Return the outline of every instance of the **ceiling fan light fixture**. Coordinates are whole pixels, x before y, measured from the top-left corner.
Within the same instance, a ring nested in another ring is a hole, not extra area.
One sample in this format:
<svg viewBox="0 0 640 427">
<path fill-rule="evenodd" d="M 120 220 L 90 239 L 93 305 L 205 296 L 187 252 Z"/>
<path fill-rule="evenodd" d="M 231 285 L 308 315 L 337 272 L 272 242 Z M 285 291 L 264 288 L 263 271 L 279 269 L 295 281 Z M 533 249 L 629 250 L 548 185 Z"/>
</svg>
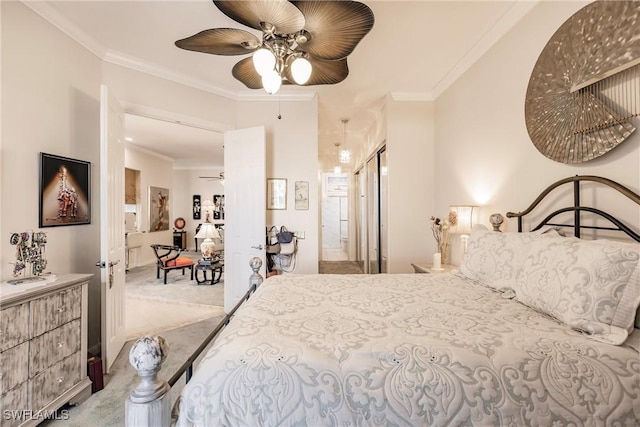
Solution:
<svg viewBox="0 0 640 427">
<path fill-rule="evenodd" d="M 282 81 L 281 77 L 276 71 L 272 69 L 263 76 L 262 77 L 262 83 L 265 90 L 268 94 L 274 94 L 280 89 Z"/>
<path fill-rule="evenodd" d="M 274 70 L 276 62 L 275 55 L 268 48 L 264 47 L 255 51 L 253 55 L 253 64 L 255 68 L 259 75 L 263 77 L 270 71 Z"/>
<path fill-rule="evenodd" d="M 304 85 L 309 79 L 311 75 L 312 71 L 312 65 L 307 59 L 302 57 L 298 57 L 292 62 L 291 67 L 291 73 L 295 82 L 299 85 Z"/>
<path fill-rule="evenodd" d="M 175 42 L 177 47 L 187 50 L 219 55 L 243 55 L 255 51 L 254 56 L 242 59 L 233 66 L 232 75 L 250 89 L 266 88 L 268 93 L 275 93 L 282 83 L 302 85 L 322 85 L 339 83 L 348 76 L 347 58 L 374 25 L 374 14 L 368 6 L 355 0 L 333 1 L 265 0 L 213 0 L 213 4 L 225 15 L 239 23 L 262 32 L 262 39 L 247 31 L 233 28 L 216 28 L 202 31 L 190 37 Z M 266 75 L 271 82 L 270 88 L 260 84 Z M 280 77 L 277 84 L 271 70 L 275 70 Z"/>
</svg>

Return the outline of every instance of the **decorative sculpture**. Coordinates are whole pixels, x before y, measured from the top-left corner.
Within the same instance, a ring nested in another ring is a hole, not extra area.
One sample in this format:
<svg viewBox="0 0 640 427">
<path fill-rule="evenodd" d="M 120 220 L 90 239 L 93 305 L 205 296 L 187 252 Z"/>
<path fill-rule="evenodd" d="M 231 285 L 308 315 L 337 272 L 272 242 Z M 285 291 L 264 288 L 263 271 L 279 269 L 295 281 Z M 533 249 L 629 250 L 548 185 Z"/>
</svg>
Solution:
<svg viewBox="0 0 640 427">
<path fill-rule="evenodd" d="M 16 262 L 14 263 L 13 276 L 17 277 L 23 274 L 22 278 L 9 281 L 12 284 L 17 284 L 23 282 L 41 280 L 41 277 L 47 265 L 47 261 L 45 257 L 45 246 L 47 242 L 46 232 L 32 232 L 26 231 L 21 233 L 12 233 L 10 239 L 11 245 L 16 245 Z"/>
</svg>

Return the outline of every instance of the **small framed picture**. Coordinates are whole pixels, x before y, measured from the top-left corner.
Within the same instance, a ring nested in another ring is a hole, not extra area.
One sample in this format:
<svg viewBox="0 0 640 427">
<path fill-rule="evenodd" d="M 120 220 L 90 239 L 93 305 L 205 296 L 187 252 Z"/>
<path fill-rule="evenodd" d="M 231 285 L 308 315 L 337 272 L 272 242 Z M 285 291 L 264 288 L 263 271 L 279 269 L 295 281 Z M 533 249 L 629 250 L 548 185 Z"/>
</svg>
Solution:
<svg viewBox="0 0 640 427">
<path fill-rule="evenodd" d="M 193 195 L 193 205 L 192 203 L 193 211 L 193 219 L 198 221 L 201 217 L 201 196 L 199 195 Z"/>
<path fill-rule="evenodd" d="M 213 195 L 213 219 L 215 220 L 219 220 L 224 219 L 224 195 Z"/>
<path fill-rule="evenodd" d="M 267 209 L 272 210 L 286 210 L 287 186 L 287 179 L 267 178 Z"/>
<path fill-rule="evenodd" d="M 169 189 L 151 186 L 149 186 L 149 204 L 148 208 L 149 218 L 149 232 L 162 231 L 169 230 L 169 214 L 170 210 L 169 199 Z"/>
<path fill-rule="evenodd" d="M 294 186 L 295 202 L 295 210 L 309 210 L 309 183 L 306 181 L 296 181 Z"/>
<path fill-rule="evenodd" d="M 39 206 L 39 228 L 57 226 L 90 224 L 91 220 L 91 187 L 90 183 L 91 167 L 90 162 L 63 157 L 44 153 L 40 153 L 40 183 Z"/>
</svg>

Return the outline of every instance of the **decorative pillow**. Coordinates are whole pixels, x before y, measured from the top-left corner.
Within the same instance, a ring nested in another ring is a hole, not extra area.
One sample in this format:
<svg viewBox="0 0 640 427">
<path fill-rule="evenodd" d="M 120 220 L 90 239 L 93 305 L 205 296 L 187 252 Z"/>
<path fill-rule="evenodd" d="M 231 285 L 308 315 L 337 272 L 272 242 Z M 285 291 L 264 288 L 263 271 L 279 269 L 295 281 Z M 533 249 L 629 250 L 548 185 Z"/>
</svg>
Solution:
<svg viewBox="0 0 640 427">
<path fill-rule="evenodd" d="M 473 229 L 468 241 L 467 250 L 461 262 L 460 269 L 461 274 L 467 278 L 478 282 L 494 289 L 503 291 L 515 289 L 517 274 L 521 269 L 529 252 L 529 243 L 542 237 L 558 237 L 557 231 L 550 228 L 534 232 L 516 233 L 504 233 L 492 231 L 481 225 L 476 225 Z"/>
<path fill-rule="evenodd" d="M 536 240 L 530 244 L 531 248 L 518 279 L 518 285 L 516 289 L 516 299 L 529 306 L 540 310 L 574 328 L 587 333 L 599 341 L 618 345 L 623 343 L 633 328 L 637 310 L 640 303 L 640 245 L 606 240 L 582 240 L 575 238 L 552 238 Z"/>
</svg>

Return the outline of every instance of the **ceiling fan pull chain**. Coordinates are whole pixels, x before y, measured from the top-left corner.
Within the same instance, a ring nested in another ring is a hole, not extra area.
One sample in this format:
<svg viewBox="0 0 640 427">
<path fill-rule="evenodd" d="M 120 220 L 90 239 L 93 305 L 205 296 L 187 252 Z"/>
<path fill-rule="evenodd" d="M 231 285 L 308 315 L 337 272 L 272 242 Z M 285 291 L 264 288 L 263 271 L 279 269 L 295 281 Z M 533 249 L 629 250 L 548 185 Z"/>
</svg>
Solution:
<svg viewBox="0 0 640 427">
<path fill-rule="evenodd" d="M 280 120 L 282 118 L 281 113 L 281 97 L 282 96 L 278 95 L 278 114 L 277 118 Z"/>
</svg>

